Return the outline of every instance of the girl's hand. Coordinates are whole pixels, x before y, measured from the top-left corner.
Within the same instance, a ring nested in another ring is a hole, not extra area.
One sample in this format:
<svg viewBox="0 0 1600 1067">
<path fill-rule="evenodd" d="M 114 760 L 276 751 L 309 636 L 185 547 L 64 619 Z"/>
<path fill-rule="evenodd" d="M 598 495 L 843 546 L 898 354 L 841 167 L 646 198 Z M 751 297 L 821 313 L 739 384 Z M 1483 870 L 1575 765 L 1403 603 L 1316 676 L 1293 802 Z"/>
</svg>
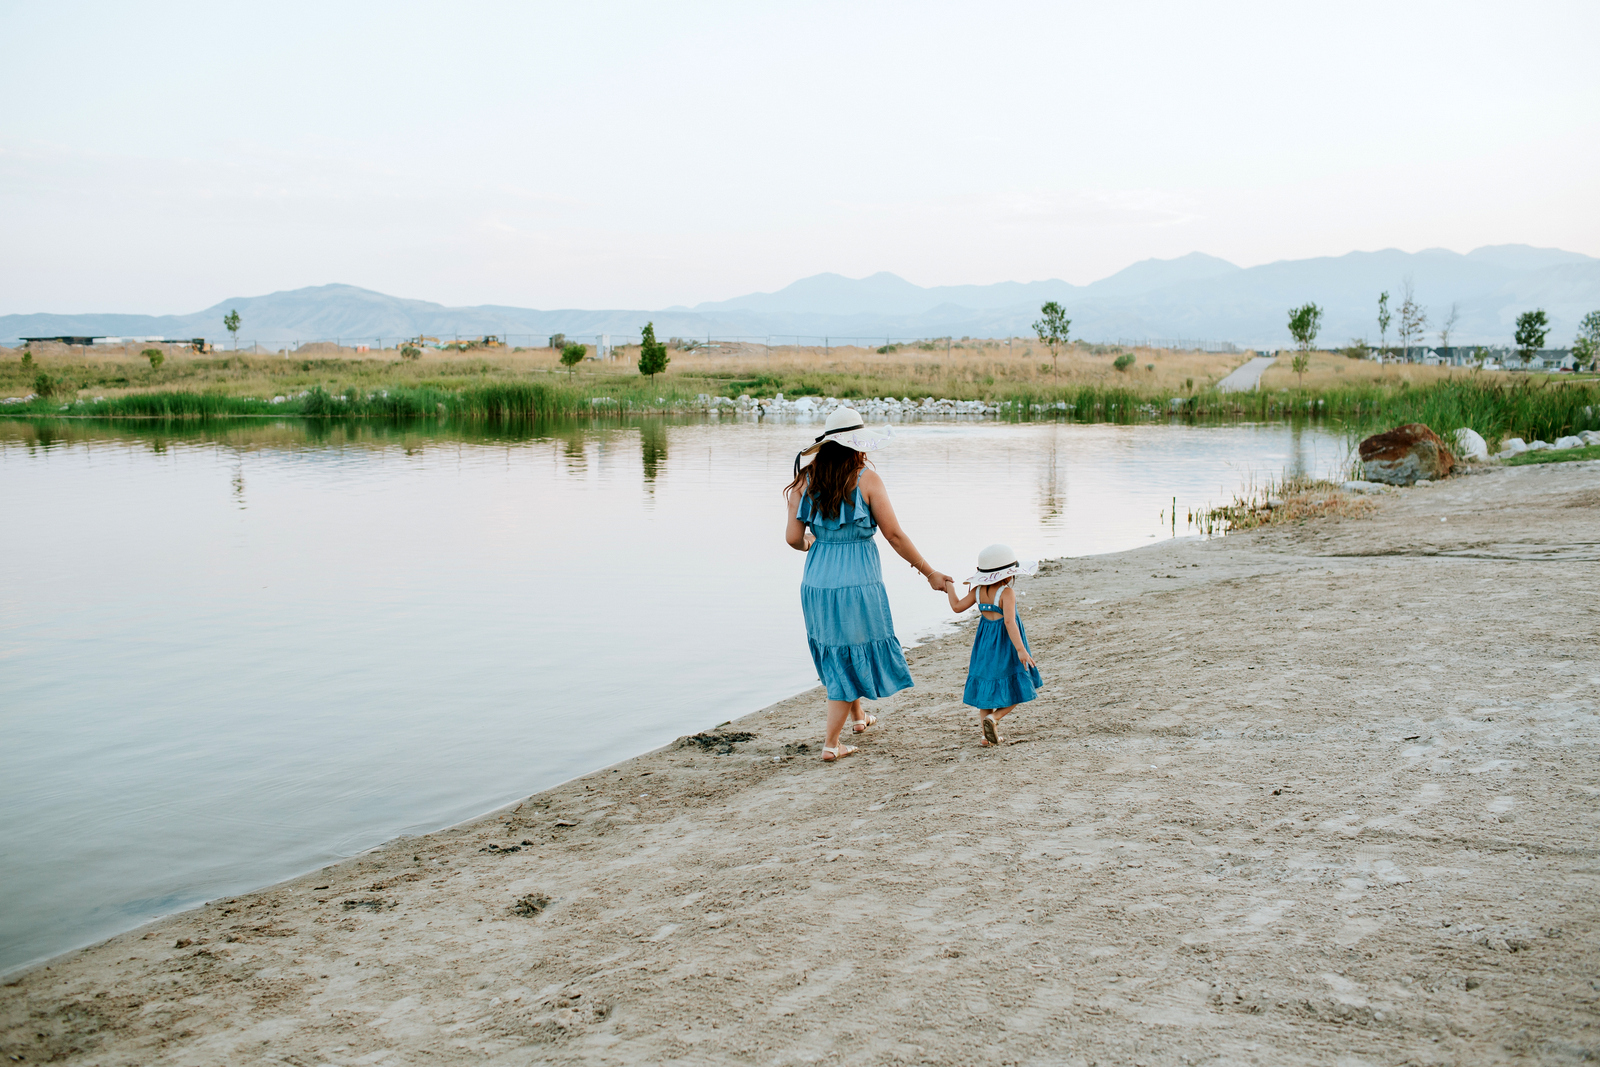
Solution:
<svg viewBox="0 0 1600 1067">
<path fill-rule="evenodd" d="M 1024 649 L 1017 652 L 1019 660 L 1023 666 L 1036 670 L 1036 664 L 1031 655 Z"/>
</svg>

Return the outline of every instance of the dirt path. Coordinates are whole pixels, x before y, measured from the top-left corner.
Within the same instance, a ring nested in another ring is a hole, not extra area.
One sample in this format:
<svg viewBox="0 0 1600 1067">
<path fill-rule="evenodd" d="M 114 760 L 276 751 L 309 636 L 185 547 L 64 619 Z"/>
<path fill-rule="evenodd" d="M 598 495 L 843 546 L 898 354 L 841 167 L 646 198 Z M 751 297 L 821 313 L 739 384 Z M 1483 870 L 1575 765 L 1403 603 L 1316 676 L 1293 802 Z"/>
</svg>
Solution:
<svg viewBox="0 0 1600 1067">
<path fill-rule="evenodd" d="M 1582 1061 L 1600 1057 L 1600 669 L 1600 463 L 1497 470 L 1382 498 L 1377 515 L 1067 562 L 1036 581 L 1022 606 L 1049 689 L 1010 721 L 1008 746 L 986 751 L 960 698 L 967 634 L 913 652 L 917 688 L 883 704 L 859 755 L 832 768 L 817 762 L 820 702 L 813 692 L 756 713 L 706 739 L 598 772 L 470 826 L 401 841 L 306 878 L 208 906 L 66 957 L 0 989 L 0 1053 L 14 1061 L 90 1064 L 831 1063 L 1040 1064 L 1466 1064 Z"/>
<path fill-rule="evenodd" d="M 1257 388 L 1264 372 L 1275 364 L 1277 357 L 1267 356 L 1257 356 L 1245 363 L 1217 383 L 1218 392 L 1250 391 Z"/>
</svg>

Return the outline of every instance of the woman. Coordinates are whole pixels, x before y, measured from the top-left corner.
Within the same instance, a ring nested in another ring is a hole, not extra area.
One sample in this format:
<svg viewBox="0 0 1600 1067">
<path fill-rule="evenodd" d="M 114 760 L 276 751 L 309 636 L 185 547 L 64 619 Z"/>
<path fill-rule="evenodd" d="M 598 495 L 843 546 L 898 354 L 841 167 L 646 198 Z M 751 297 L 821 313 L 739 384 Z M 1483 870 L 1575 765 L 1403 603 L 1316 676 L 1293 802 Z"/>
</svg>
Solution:
<svg viewBox="0 0 1600 1067">
<path fill-rule="evenodd" d="M 895 635 L 873 534 L 880 529 L 891 547 L 940 592 L 953 579 L 928 565 L 899 525 L 881 477 L 867 466 L 867 453 L 887 443 L 888 438 L 866 431 L 861 416 L 851 408 L 839 408 L 829 416 L 823 433 L 796 457 L 795 477 L 786 489 L 787 513 L 786 541 L 791 547 L 808 553 L 800 592 L 812 658 L 827 692 L 826 732 L 822 758 L 829 763 L 857 751 L 839 740 L 847 718 L 858 734 L 876 722 L 876 717 L 861 711 L 861 698 L 880 699 L 913 685 L 899 640 Z M 809 464 L 801 465 L 807 455 L 816 456 Z"/>
</svg>

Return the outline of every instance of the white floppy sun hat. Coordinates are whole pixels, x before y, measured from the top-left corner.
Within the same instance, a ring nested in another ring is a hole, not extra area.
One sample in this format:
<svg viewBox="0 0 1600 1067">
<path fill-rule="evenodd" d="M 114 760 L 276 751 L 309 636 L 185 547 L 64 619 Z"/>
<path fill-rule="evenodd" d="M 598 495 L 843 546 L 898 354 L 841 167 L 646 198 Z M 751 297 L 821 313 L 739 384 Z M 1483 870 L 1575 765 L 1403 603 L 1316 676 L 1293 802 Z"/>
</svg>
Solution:
<svg viewBox="0 0 1600 1067">
<path fill-rule="evenodd" d="M 881 434 L 866 429 L 864 419 L 855 409 L 841 406 L 828 415 L 822 434 L 815 438 L 813 442 L 799 452 L 797 459 L 817 452 L 823 444 L 831 441 L 860 452 L 869 452 L 884 446 L 893 436 L 891 428 L 886 424 Z"/>
<path fill-rule="evenodd" d="M 989 585 L 1006 580 L 1014 575 L 1033 576 L 1037 571 L 1037 561 L 1020 561 L 1015 553 L 1008 545 L 994 544 L 982 550 L 979 555 L 977 572 L 963 583 L 970 586 Z"/>
</svg>

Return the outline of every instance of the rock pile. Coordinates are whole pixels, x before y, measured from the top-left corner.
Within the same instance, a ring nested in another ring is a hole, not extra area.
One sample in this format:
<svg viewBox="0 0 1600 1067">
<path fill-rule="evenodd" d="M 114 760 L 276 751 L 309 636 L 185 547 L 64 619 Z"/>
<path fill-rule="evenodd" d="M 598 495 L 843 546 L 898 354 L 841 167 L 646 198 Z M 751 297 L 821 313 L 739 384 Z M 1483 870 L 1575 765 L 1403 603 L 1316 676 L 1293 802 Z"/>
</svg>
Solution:
<svg viewBox="0 0 1600 1067">
<path fill-rule="evenodd" d="M 999 407 L 975 400 L 955 400 L 927 397 L 919 401 L 908 398 L 869 398 L 847 399 L 804 396 L 788 400 L 779 392 L 775 397 L 756 399 L 744 393 L 736 399 L 723 396 L 697 395 L 696 404 L 707 412 L 724 410 L 745 414 L 780 415 L 826 415 L 842 406 L 852 407 L 865 417 L 880 418 L 896 416 L 981 415 L 999 414 Z"/>
<path fill-rule="evenodd" d="M 1508 458 L 1528 452 L 1563 450 L 1600 445 L 1600 431 L 1584 430 L 1580 434 L 1561 437 L 1553 444 L 1537 439 L 1530 443 L 1521 438 L 1509 438 L 1503 441 L 1501 451 L 1495 454 L 1495 458 Z"/>
</svg>

